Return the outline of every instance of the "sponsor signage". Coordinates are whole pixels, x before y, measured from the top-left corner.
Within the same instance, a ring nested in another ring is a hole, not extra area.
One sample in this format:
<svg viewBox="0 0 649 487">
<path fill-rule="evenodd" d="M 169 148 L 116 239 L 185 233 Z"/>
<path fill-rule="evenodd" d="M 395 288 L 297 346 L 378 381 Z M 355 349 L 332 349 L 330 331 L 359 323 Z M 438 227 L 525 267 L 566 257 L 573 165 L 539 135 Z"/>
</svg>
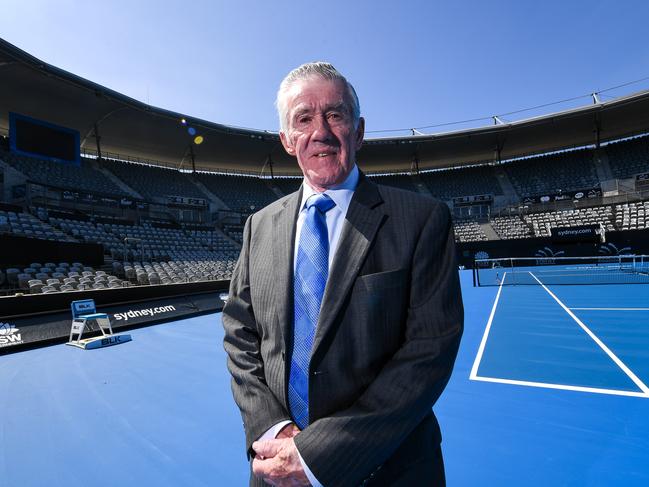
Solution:
<svg viewBox="0 0 649 487">
<path fill-rule="evenodd" d="M 600 239 L 601 226 L 597 224 L 569 227 L 551 228 L 551 236 L 554 241 L 561 241 L 566 242 L 570 241 L 577 242 L 598 242 Z"/>
<path fill-rule="evenodd" d="M 203 207 L 207 207 L 207 200 L 200 198 L 192 198 L 180 196 L 168 196 L 167 199 L 169 205 L 174 206 L 180 206 Z"/>
<path fill-rule="evenodd" d="M 598 188 L 591 188 L 593 189 L 553 193 L 523 198 L 523 204 L 546 204 L 551 202 L 569 200 L 576 200 L 597 198 L 602 196 L 602 191 Z"/>
<path fill-rule="evenodd" d="M 457 197 L 453 198 L 453 202 L 454 206 L 469 205 L 475 204 L 490 203 L 493 201 L 493 195 L 489 194 L 482 195 L 478 195 Z"/>
<path fill-rule="evenodd" d="M 156 315 L 171 313 L 176 311 L 176 307 L 173 305 L 169 305 L 163 306 L 149 308 L 137 309 L 130 309 L 127 311 L 115 313 L 112 314 L 112 318 L 117 322 L 128 322 L 129 320 L 133 321 L 134 319 L 152 317 Z"/>
<path fill-rule="evenodd" d="M 98 305 L 96 311 L 107 314 L 114 332 L 127 327 L 144 326 L 164 320 L 187 317 L 199 313 L 220 311 L 224 303 L 220 296 L 220 291 L 201 294 L 175 297 L 117 306 L 110 306 Z M 70 333 L 71 321 L 71 313 L 70 311 L 44 315 L 37 315 L 12 319 L 10 323 L 0 322 L 0 354 L 7 353 L 22 348 L 15 345 L 47 344 L 55 341 L 63 343 L 68 341 Z M 97 337 L 89 347 L 103 347 L 116 344 L 121 342 L 114 340 L 125 340 L 114 335 L 110 337 Z M 88 334 L 92 335 L 99 332 L 97 324 L 91 324 L 83 335 Z M 86 310 L 85 306 L 82 301 L 79 311 L 83 314 Z M 113 342 L 101 342 L 112 337 Z"/>
<path fill-rule="evenodd" d="M 23 343 L 22 336 L 19 329 L 15 327 L 15 325 L 8 323 L 4 323 L 0 322 L 0 348 L 18 345 Z"/>
</svg>

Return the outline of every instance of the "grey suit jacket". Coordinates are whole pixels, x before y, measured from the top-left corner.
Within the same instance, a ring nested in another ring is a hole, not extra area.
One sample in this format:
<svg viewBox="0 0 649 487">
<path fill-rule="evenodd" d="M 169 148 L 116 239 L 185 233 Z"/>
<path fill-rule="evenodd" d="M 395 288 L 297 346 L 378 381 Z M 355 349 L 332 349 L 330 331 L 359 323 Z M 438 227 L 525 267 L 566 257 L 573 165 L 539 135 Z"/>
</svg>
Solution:
<svg viewBox="0 0 649 487">
<path fill-rule="evenodd" d="M 463 311 L 455 254 L 455 246 L 449 210 L 443 203 L 408 191 L 377 185 L 362 175 L 350 204 L 324 295 L 311 357 L 309 389 L 310 423 L 294 440 L 305 462 L 324 486 L 351 486 L 407 468 L 414 454 L 417 460 L 437 452 L 441 436 L 431 409 L 450 377 L 463 327 Z M 229 299 L 223 312 L 224 338 L 234 397 L 243 417 L 248 455 L 253 442 L 273 425 L 290 417 L 287 394 L 293 319 L 293 262 L 296 218 L 301 194 L 297 192 L 277 201 L 250 217 L 245 225 L 242 251 L 232 278 Z M 375 484 L 391 485 L 389 478 Z"/>
</svg>

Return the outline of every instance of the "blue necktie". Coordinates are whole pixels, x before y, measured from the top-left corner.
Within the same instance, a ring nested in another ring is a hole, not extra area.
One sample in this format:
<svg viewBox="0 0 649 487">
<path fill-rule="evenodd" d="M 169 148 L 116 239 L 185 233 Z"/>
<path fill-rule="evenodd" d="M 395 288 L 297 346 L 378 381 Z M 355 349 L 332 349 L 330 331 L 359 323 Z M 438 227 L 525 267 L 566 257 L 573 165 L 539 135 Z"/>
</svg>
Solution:
<svg viewBox="0 0 649 487">
<path fill-rule="evenodd" d="M 309 362 L 319 314 L 328 274 L 329 241 L 325 213 L 336 205 L 326 194 L 311 196 L 307 201 L 307 214 L 302 227 L 298 248 L 294 278 L 294 318 L 293 347 L 291 356 L 288 395 L 291 413 L 300 430 L 309 424 L 309 407 L 308 402 L 309 384 Z"/>
</svg>

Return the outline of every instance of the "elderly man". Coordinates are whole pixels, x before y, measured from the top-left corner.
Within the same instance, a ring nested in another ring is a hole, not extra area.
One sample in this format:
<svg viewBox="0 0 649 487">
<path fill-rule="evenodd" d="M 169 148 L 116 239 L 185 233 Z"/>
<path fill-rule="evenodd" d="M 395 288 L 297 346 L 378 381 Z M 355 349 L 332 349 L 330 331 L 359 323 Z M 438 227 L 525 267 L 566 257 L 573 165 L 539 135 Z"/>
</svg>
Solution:
<svg viewBox="0 0 649 487">
<path fill-rule="evenodd" d="M 463 328 L 463 313 L 450 215 L 446 205 L 418 194 L 374 184 L 359 171 L 355 159 L 364 137 L 364 122 L 354 88 L 331 64 L 308 63 L 290 72 L 280 85 L 277 102 L 281 126 L 280 139 L 287 153 L 296 157 L 305 179 L 299 191 L 275 202 L 249 218 L 245 226 L 242 251 L 232 278 L 229 300 L 222 315 L 234 397 L 242 413 L 248 454 L 252 462 L 251 485 L 397 486 L 444 485 L 444 471 L 440 448 L 441 432 L 431 409 L 449 379 Z"/>
</svg>

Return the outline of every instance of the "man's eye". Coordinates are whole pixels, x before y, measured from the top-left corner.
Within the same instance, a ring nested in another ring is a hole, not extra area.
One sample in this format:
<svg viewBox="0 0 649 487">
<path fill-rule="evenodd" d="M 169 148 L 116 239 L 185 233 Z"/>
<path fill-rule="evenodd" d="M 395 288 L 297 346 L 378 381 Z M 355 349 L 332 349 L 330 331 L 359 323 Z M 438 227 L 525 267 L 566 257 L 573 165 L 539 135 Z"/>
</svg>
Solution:
<svg viewBox="0 0 649 487">
<path fill-rule="evenodd" d="M 310 117 L 304 116 L 298 118 L 298 123 L 303 124 L 309 123 L 310 119 Z"/>
</svg>

